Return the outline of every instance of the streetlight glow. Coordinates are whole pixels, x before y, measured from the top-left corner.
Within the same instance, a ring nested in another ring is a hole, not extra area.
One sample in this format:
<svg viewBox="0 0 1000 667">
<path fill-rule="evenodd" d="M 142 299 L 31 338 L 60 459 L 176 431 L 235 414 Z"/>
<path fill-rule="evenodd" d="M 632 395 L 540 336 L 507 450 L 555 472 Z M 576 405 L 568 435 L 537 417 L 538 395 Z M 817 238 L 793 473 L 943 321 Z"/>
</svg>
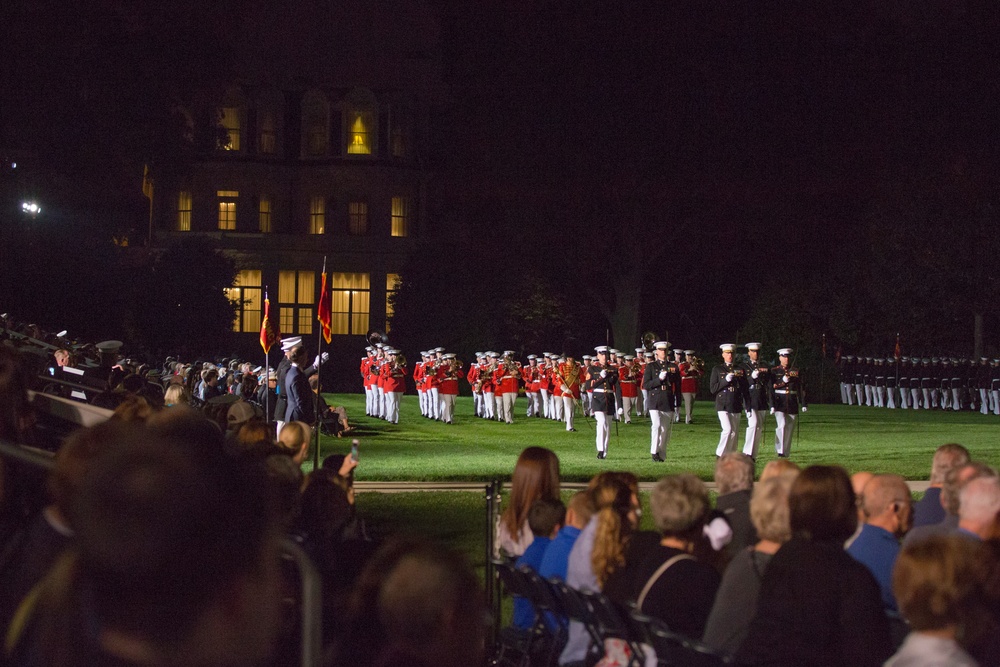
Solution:
<svg viewBox="0 0 1000 667">
<path fill-rule="evenodd" d="M 37 203 L 33 202 L 22 202 L 22 211 L 27 214 L 34 216 L 39 214 L 41 211 L 41 207 Z"/>
</svg>

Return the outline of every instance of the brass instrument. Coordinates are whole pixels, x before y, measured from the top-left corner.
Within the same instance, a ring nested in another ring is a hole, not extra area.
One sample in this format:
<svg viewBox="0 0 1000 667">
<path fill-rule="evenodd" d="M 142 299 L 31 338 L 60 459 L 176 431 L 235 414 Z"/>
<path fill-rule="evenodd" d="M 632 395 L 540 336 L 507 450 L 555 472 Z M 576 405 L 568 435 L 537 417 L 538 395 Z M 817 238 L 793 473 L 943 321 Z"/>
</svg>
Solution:
<svg viewBox="0 0 1000 667">
<path fill-rule="evenodd" d="M 656 335 L 653 331 L 648 331 L 642 335 L 642 344 L 645 349 L 652 351 L 654 343 L 658 340 Z"/>
<path fill-rule="evenodd" d="M 388 343 L 388 335 L 384 332 L 377 330 L 370 330 L 367 335 L 367 339 L 370 345 L 374 347 L 380 344 L 384 345 Z"/>
</svg>

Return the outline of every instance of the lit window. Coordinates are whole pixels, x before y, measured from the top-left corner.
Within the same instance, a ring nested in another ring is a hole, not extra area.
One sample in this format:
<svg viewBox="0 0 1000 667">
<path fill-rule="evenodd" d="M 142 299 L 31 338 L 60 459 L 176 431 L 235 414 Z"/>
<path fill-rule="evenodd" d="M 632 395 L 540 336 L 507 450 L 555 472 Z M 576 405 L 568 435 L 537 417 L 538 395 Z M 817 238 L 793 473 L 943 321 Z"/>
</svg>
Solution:
<svg viewBox="0 0 1000 667">
<path fill-rule="evenodd" d="M 331 327 L 332 333 L 342 335 L 364 335 L 369 329 L 370 293 L 370 279 L 369 274 L 357 273 L 332 273 L 332 318 Z"/>
<path fill-rule="evenodd" d="M 263 233 L 269 233 L 272 231 L 271 212 L 271 202 L 269 197 L 265 195 L 261 195 L 259 201 L 259 231 Z"/>
<path fill-rule="evenodd" d="M 218 229 L 226 231 L 236 230 L 236 199 L 239 195 L 238 191 L 217 191 L 217 195 L 219 199 L 218 208 Z"/>
<path fill-rule="evenodd" d="M 313 197 L 310 202 L 310 234 L 325 234 L 325 199 L 322 197 Z"/>
<path fill-rule="evenodd" d="M 282 333 L 309 334 L 313 332 L 314 309 L 316 284 L 314 271 L 279 271 L 279 295 L 280 329 Z"/>
<path fill-rule="evenodd" d="M 393 197 L 391 201 L 391 235 L 394 237 L 405 237 L 409 235 L 408 224 L 408 213 L 409 205 L 408 198 L 404 197 Z"/>
<path fill-rule="evenodd" d="M 349 207 L 349 233 L 352 235 L 363 235 L 367 233 L 368 223 L 368 205 L 364 202 L 350 202 Z"/>
<path fill-rule="evenodd" d="M 226 290 L 227 296 L 236 306 L 233 328 L 233 332 L 256 332 L 260 330 L 262 313 L 261 270 L 243 270 L 238 273 L 233 287 Z"/>
<path fill-rule="evenodd" d="M 224 107 L 222 111 L 221 125 L 225 130 L 228 136 L 228 139 L 221 147 L 226 150 L 235 151 L 240 151 L 240 131 L 241 127 L 240 116 L 240 109 L 237 107 Z"/>
<path fill-rule="evenodd" d="M 389 273 L 386 279 L 386 317 L 385 332 L 389 331 L 391 318 L 394 313 L 394 301 L 395 295 L 400 286 L 401 280 L 400 274 Z"/>
<path fill-rule="evenodd" d="M 268 155 L 274 154 L 276 147 L 275 124 L 274 115 L 270 112 L 263 112 L 260 117 L 259 153 Z"/>
<path fill-rule="evenodd" d="M 191 230 L 191 222 L 192 200 L 190 191 L 180 191 L 178 197 L 177 222 L 177 231 L 185 232 Z"/>
<path fill-rule="evenodd" d="M 323 156 L 328 153 L 329 129 L 329 114 L 328 105 L 324 97 L 318 91 L 307 94 L 303 101 L 302 113 L 304 153 L 309 156 Z"/>
<path fill-rule="evenodd" d="M 367 118 L 368 114 L 355 112 L 357 113 L 352 114 L 353 119 L 351 123 L 347 150 L 348 154 L 372 154 L 370 139 L 371 141 L 370 133 L 368 129 L 371 121 Z"/>
</svg>

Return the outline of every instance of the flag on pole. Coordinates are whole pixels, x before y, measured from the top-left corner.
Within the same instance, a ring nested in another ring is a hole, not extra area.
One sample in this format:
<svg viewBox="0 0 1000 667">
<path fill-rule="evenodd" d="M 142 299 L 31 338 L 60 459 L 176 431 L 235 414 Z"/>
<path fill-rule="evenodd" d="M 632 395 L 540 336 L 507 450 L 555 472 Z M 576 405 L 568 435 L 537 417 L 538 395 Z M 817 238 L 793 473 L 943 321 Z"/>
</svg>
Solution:
<svg viewBox="0 0 1000 667">
<path fill-rule="evenodd" d="M 894 356 L 898 361 L 901 357 L 901 351 L 900 336 L 897 332 L 896 342 L 894 352 Z"/>
<path fill-rule="evenodd" d="M 324 260 L 324 267 L 321 282 L 321 291 L 318 309 L 318 320 L 322 327 L 322 333 L 323 337 L 328 344 L 331 342 L 332 306 L 332 297 L 327 278 L 326 265 Z"/>
<path fill-rule="evenodd" d="M 153 196 L 153 181 L 148 164 L 145 164 L 144 169 L 142 183 L 142 192 L 145 197 L 151 200 Z"/>
<path fill-rule="evenodd" d="M 272 345 L 281 341 L 281 334 L 277 325 L 272 324 L 270 317 L 270 307 L 269 300 L 265 293 L 264 310 L 264 315 L 261 327 L 260 336 L 260 343 L 266 355 L 269 351 Z"/>
</svg>

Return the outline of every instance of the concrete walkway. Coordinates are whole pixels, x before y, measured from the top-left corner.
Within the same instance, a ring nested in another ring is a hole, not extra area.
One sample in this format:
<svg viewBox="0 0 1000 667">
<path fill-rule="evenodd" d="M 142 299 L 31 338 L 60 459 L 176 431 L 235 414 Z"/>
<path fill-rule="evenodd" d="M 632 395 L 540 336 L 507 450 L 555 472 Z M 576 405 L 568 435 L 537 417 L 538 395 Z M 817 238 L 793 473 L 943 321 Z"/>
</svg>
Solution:
<svg viewBox="0 0 1000 667">
<path fill-rule="evenodd" d="M 486 492 L 487 482 L 415 482 L 355 481 L 354 488 L 358 492 L 403 493 L 425 491 L 447 491 Z M 929 486 L 929 481 L 908 481 L 911 492 L 925 492 Z M 561 488 L 567 490 L 579 490 L 586 488 L 586 483 L 576 482 L 563 482 Z M 640 482 L 640 491 L 650 492 L 655 485 L 655 482 Z M 707 482 L 706 485 L 710 491 L 716 491 L 715 482 Z M 505 483 L 505 489 L 510 486 Z"/>
</svg>

